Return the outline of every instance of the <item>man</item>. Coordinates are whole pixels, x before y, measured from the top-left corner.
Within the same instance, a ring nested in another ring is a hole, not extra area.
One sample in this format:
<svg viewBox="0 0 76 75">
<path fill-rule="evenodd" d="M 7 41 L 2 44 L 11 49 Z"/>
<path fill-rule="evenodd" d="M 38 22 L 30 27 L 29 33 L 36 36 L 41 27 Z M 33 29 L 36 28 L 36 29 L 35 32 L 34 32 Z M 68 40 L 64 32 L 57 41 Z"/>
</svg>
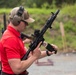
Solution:
<svg viewBox="0 0 76 75">
<path fill-rule="evenodd" d="M 1 42 L 0 44 L 0 75 L 1 75 Z"/>
<path fill-rule="evenodd" d="M 26 9 L 25 11 L 23 7 L 16 7 L 14 8 L 13 8 L 10 14 L 10 22 L 6 30 L 3 34 L 1 39 L 1 43 L 3 47 L 2 51 L 1 49 L 1 53 L 2 69 L 2 74 L 0 75 L 28 75 L 27 71 L 25 70 L 27 69 L 32 65 L 34 61 L 40 58 L 47 56 L 46 51 L 41 51 L 39 47 L 40 47 L 41 41 L 34 51 L 30 53 L 27 59 L 28 60 L 21 60 L 22 57 L 26 54 L 27 50 L 28 49 L 24 48 L 24 44 L 21 38 L 20 33 L 25 30 L 26 26 L 28 26 L 28 23 L 30 23 L 34 22 L 34 19 L 30 17 L 28 12 L 27 11 Z M 55 52 L 49 52 L 48 50 L 48 54 L 50 55 L 54 53 Z M 54 45 L 52 46 L 56 49 L 58 48 Z"/>
</svg>

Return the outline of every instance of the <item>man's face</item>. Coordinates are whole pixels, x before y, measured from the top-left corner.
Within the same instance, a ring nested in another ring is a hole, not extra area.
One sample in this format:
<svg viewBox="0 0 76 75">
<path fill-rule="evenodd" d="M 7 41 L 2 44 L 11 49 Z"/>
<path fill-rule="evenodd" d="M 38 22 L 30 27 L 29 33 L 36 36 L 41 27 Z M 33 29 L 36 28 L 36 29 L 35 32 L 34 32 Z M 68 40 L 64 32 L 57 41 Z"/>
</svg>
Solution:
<svg viewBox="0 0 76 75">
<path fill-rule="evenodd" d="M 28 23 L 23 21 L 22 20 L 18 26 L 18 31 L 22 32 L 23 31 L 25 30 L 26 26 L 28 26 Z"/>
</svg>

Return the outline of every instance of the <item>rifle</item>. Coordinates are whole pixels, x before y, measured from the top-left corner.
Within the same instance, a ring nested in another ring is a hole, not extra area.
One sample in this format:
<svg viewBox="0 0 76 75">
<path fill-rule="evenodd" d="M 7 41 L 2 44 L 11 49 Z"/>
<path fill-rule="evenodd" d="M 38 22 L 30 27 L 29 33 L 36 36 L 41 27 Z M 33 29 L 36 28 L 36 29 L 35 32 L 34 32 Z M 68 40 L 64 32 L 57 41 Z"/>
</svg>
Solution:
<svg viewBox="0 0 76 75">
<path fill-rule="evenodd" d="M 29 38 L 27 39 L 33 40 L 33 37 L 25 34 L 23 33 L 21 33 L 21 39 L 24 39 Z"/>
<path fill-rule="evenodd" d="M 29 45 L 29 49 L 28 50 L 21 60 L 23 60 L 27 59 L 28 56 L 30 52 L 34 50 L 41 41 L 44 42 L 44 40 L 43 36 L 47 29 L 50 28 L 51 29 L 52 28 L 52 24 L 55 19 L 57 16 L 60 10 L 57 10 L 56 13 L 53 13 L 52 11 L 52 16 L 49 18 L 44 26 L 41 31 L 39 30 L 35 31 L 34 34 L 35 38 L 31 44 Z M 49 43 L 46 48 L 48 48 L 46 49 L 52 48 L 53 50 L 50 51 L 57 51 L 53 49 L 51 45 Z"/>
<path fill-rule="evenodd" d="M 2 29 L 2 35 L 6 29 L 6 14 L 4 12 L 3 17 L 3 21 L 4 25 L 3 23 L 4 27 Z"/>
</svg>

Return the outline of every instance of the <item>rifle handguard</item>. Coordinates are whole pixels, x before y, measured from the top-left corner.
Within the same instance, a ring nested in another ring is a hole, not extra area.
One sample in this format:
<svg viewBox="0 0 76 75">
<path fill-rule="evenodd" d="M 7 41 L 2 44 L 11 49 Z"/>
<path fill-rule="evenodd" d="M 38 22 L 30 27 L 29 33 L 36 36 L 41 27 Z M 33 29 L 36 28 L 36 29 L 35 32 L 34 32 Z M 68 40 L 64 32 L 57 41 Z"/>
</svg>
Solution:
<svg viewBox="0 0 76 75">
<path fill-rule="evenodd" d="M 27 35 L 23 33 L 21 33 L 21 39 L 23 39 L 27 38 L 32 40 L 34 38 L 31 36 Z"/>
</svg>

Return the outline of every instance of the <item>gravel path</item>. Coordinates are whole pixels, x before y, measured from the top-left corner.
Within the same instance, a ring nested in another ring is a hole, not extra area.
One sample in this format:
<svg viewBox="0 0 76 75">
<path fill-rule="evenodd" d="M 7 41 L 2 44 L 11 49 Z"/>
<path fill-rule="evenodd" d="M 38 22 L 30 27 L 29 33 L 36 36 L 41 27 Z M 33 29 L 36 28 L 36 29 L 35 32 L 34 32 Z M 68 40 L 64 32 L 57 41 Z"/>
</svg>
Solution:
<svg viewBox="0 0 76 75">
<path fill-rule="evenodd" d="M 76 75 L 76 53 L 70 53 L 66 54 L 59 54 L 53 55 L 49 57 L 46 57 L 42 59 L 39 59 L 37 63 L 36 61 L 28 70 L 29 72 L 29 75 Z"/>
</svg>

